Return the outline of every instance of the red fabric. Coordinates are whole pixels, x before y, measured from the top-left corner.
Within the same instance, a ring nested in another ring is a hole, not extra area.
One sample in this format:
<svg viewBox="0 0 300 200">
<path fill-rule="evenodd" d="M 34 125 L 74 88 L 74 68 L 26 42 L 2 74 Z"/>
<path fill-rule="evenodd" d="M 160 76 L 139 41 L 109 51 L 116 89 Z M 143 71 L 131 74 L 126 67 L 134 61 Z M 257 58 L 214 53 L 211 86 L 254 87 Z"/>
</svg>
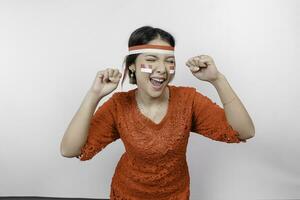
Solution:
<svg viewBox="0 0 300 200">
<path fill-rule="evenodd" d="M 91 120 L 87 141 L 85 145 L 81 148 L 82 155 L 78 158 L 82 161 L 90 159 L 110 143 L 120 138 L 124 145 L 126 150 L 120 159 L 116 167 L 114 175 L 112 179 L 110 197 L 111 200 L 127 199 L 134 200 L 169 200 L 173 199 L 184 200 L 188 200 L 190 195 L 190 178 L 186 158 L 187 145 L 190 132 L 194 132 L 214 140 L 229 143 L 247 142 L 238 138 L 238 132 L 232 129 L 226 119 L 224 109 L 213 102 L 207 97 L 198 92 L 192 87 L 188 87 L 168 85 L 170 93 L 167 115 L 157 124 L 145 116 L 139 110 L 135 98 L 135 89 L 125 92 L 117 92 L 101 106 L 98 109 Z"/>
</svg>

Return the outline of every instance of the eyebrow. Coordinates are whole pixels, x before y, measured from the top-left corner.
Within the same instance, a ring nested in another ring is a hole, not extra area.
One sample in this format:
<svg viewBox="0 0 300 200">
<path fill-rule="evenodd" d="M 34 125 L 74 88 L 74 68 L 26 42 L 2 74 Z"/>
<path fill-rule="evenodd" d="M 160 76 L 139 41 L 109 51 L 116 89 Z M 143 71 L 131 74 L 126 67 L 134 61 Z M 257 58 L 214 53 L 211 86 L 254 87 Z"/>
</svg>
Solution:
<svg viewBox="0 0 300 200">
<path fill-rule="evenodd" d="M 158 58 L 156 55 L 149 54 L 147 55 L 144 56 L 152 56 Z M 173 56 L 168 56 L 165 58 L 176 58 Z"/>
</svg>

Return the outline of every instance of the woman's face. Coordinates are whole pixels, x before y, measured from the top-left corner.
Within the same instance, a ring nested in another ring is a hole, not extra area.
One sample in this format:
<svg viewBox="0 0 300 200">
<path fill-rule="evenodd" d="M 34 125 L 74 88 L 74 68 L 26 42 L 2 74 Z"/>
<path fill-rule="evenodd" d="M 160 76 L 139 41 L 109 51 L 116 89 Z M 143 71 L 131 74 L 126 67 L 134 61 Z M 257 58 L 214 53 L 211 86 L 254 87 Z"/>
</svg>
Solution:
<svg viewBox="0 0 300 200">
<path fill-rule="evenodd" d="M 155 98 L 160 96 L 164 91 L 170 81 L 174 78 L 174 73 L 170 73 L 170 69 L 175 69 L 175 59 L 174 55 L 155 53 L 141 53 L 136 59 L 135 65 L 135 69 L 137 84 L 138 88 L 145 92 L 150 96 Z M 170 46 L 167 42 L 159 39 L 155 39 L 147 44 Z M 148 65 L 152 65 L 152 72 L 150 73 L 144 72 L 140 69 Z M 162 83 L 157 82 L 151 78 L 158 78 L 163 79 Z"/>
</svg>

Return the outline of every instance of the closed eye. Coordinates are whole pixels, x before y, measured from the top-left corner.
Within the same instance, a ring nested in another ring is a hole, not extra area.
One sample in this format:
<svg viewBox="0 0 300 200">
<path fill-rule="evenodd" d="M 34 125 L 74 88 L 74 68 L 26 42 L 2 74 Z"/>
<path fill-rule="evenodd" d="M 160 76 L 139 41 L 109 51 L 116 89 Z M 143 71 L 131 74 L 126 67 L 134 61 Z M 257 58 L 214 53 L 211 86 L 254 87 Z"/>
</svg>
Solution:
<svg viewBox="0 0 300 200">
<path fill-rule="evenodd" d="M 153 59 L 148 59 L 145 61 L 154 62 L 157 60 Z M 172 64 L 176 63 L 172 60 L 168 60 L 170 61 L 165 61 Z"/>
</svg>

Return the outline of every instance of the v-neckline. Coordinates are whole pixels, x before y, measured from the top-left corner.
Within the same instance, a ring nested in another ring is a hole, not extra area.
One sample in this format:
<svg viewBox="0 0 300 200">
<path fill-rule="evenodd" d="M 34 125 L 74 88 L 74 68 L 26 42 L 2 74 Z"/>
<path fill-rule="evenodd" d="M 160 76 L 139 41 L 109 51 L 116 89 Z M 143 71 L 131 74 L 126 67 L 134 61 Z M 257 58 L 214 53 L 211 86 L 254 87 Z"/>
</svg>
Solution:
<svg viewBox="0 0 300 200">
<path fill-rule="evenodd" d="M 172 110 L 172 102 L 173 104 L 172 97 L 173 95 L 172 86 L 168 85 L 166 86 L 169 88 L 169 92 L 168 105 L 167 111 L 165 115 L 159 123 L 156 123 L 142 113 L 139 108 L 136 99 L 136 93 L 137 88 L 133 90 L 133 96 L 132 94 L 133 100 L 133 108 L 135 113 L 135 117 L 136 115 L 138 119 L 136 120 L 140 120 L 143 123 L 145 123 L 150 127 L 154 129 L 158 129 L 161 128 L 168 118 Z"/>
</svg>

